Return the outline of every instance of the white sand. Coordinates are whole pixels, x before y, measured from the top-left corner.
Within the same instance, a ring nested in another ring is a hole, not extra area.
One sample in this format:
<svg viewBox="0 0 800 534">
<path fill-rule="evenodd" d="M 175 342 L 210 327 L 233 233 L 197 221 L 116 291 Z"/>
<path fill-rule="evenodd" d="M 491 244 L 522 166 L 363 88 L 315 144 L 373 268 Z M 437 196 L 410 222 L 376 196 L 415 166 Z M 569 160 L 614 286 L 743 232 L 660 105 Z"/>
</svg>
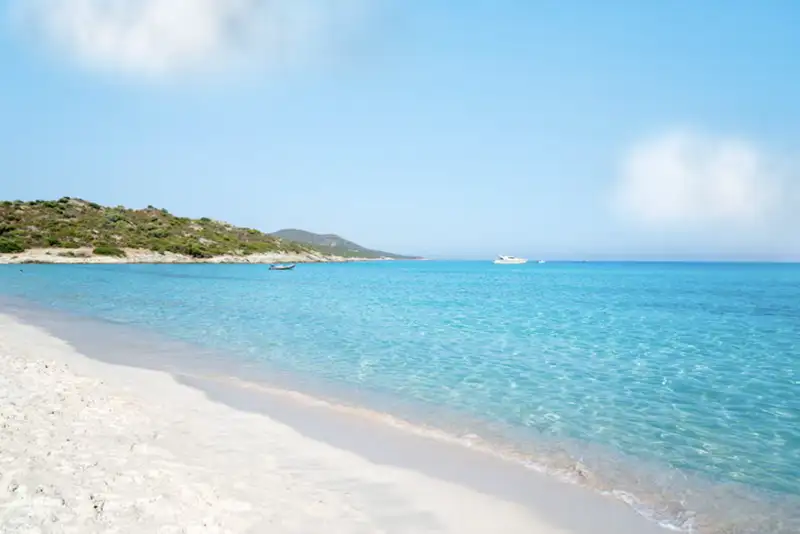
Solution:
<svg viewBox="0 0 800 534">
<path fill-rule="evenodd" d="M 528 509 L 411 471 L 371 463 L 357 455 L 312 440 L 263 415 L 241 412 L 207 399 L 201 392 L 179 384 L 167 373 L 110 365 L 83 357 L 64 342 L 8 316 L 0 315 L 0 532 L 7 533 L 115 533 L 241 532 L 256 533 L 386 533 L 529 534 L 565 532 L 547 524 Z"/>
<path fill-rule="evenodd" d="M 168 252 L 163 253 L 137 249 L 125 249 L 126 256 L 120 257 L 93 255 L 93 248 L 66 249 L 52 248 L 38 248 L 27 250 L 21 253 L 0 253 L 0 264 L 19 264 L 30 263 L 63 264 L 126 264 L 130 263 L 159 264 L 208 263 L 264 264 L 277 263 L 333 263 L 371 261 L 378 260 L 365 258 L 346 258 L 338 256 L 321 254 L 277 252 L 246 255 L 225 255 L 208 258 L 195 258 L 185 255 Z"/>
</svg>

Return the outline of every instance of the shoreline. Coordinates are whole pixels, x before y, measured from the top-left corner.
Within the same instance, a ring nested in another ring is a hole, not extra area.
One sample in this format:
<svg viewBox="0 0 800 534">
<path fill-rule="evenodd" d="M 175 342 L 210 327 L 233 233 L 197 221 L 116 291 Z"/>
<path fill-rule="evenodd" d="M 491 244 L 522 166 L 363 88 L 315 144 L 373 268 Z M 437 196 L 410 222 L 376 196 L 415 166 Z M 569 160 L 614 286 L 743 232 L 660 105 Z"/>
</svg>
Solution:
<svg viewBox="0 0 800 534">
<path fill-rule="evenodd" d="M 59 268 L 19 269 L 10 266 L 0 273 L 9 275 L 8 295 L 0 295 L 0 314 L 8 310 L 25 323 L 38 326 L 90 358 L 112 364 L 163 371 L 205 393 L 213 400 L 254 413 L 266 409 L 266 415 L 327 443 L 367 457 L 377 453 L 380 460 L 448 478 L 455 471 L 441 472 L 449 457 L 470 449 L 514 464 L 514 476 L 497 476 L 506 485 L 487 488 L 484 480 L 463 480 L 471 488 L 492 494 L 516 486 L 511 481 L 519 472 L 532 471 L 588 489 L 592 496 L 625 503 L 624 508 L 670 529 L 710 534 L 735 531 L 748 534 L 796 532 L 800 526 L 799 499 L 795 492 L 777 492 L 765 486 L 715 478 L 705 471 L 659 461 L 647 455 L 637 456 L 599 441 L 580 441 L 564 436 L 555 441 L 524 426 L 504 425 L 502 418 L 481 418 L 477 413 L 454 406 L 430 404 L 414 395 L 406 396 L 382 388 L 379 382 L 363 382 L 358 374 L 319 373 L 316 364 L 304 365 L 308 347 L 302 344 L 269 346 L 244 343 L 246 332 L 229 331 L 238 335 L 216 336 L 214 328 L 235 329 L 238 322 L 227 321 L 223 309 L 234 312 L 228 318 L 240 319 L 235 310 L 250 308 L 252 301 L 200 300 L 203 307 L 220 314 L 219 322 L 182 321 L 186 307 L 169 299 L 155 299 L 173 314 L 152 322 L 153 312 L 139 313 L 152 305 L 155 294 L 169 294 L 172 277 L 188 277 L 195 287 L 208 287 L 208 280 L 235 280 L 237 290 L 253 291 L 240 282 L 256 282 L 263 277 L 240 277 L 237 268 L 223 276 L 207 276 L 205 272 L 170 268 L 154 278 L 152 269 L 124 269 L 117 283 L 91 269 L 74 271 L 75 278 L 64 278 Z M 368 444 L 389 426 L 403 430 L 383 447 L 394 453 L 383 457 Z M 309 281 L 319 274 L 327 284 L 350 270 L 322 266 L 305 271 Z M 412 458 L 404 447 L 394 447 L 408 432 L 427 437 Z M 351 440 L 345 425 L 352 417 L 372 423 L 369 432 Z M 324 407 L 321 414 L 308 413 L 292 401 L 275 409 L 274 392 L 281 398 Z M 369 334 L 355 323 L 338 332 L 337 340 Z M 134 287 L 158 282 L 161 289 L 140 294 L 127 289 L 128 278 Z M 509 497 L 523 504 L 532 504 L 530 495 L 511 491 Z M 442 441 L 457 445 L 446 453 L 431 453 Z M 301 314 L 289 324 L 314 326 Z M 302 297 L 289 276 L 290 297 Z M 348 358 L 326 337 L 333 354 Z M 346 411 L 341 428 L 328 423 L 339 418 Z M 283 324 L 286 314 L 266 315 Z M 366 269 L 382 278 L 386 269 Z M 435 461 L 420 462 L 419 457 L 436 457 Z M 560 495 L 564 487 L 556 485 L 552 491 Z M 472 475 L 468 465 L 458 473 Z M 61 281 L 55 284 L 47 283 L 51 276 Z M 251 390 L 241 399 L 243 387 Z M 85 280 L 92 280 L 91 293 Z M 403 271 L 411 266 L 395 265 Z M 193 294 L 187 284 L 185 294 Z"/>
<path fill-rule="evenodd" d="M 179 377 L 163 372 L 105 363 L 75 352 L 64 351 L 69 345 L 37 328 L 18 323 L 16 318 L 1 317 L 3 326 L 0 345 L 7 344 L 9 328 L 25 331 L 30 355 L 40 350 L 86 375 L 100 377 L 109 385 L 136 393 L 144 382 L 161 384 L 152 392 L 168 398 L 190 394 L 194 397 L 192 411 L 205 413 L 224 408 L 230 411 L 227 417 L 262 417 L 258 424 L 266 429 L 281 424 L 301 436 L 294 448 L 316 445 L 353 456 L 365 464 L 341 476 L 356 477 L 362 469 L 373 469 L 385 476 L 398 470 L 411 478 L 424 477 L 409 487 L 398 483 L 391 484 L 397 492 L 405 489 L 412 495 L 426 487 L 425 496 L 437 505 L 426 514 L 439 515 L 440 528 L 394 528 L 391 524 L 368 532 L 572 532 L 580 533 L 599 532 L 664 532 L 661 528 L 647 521 L 622 503 L 497 460 L 477 452 L 412 435 L 399 429 L 373 423 L 333 412 L 323 407 L 311 407 L 289 399 L 254 397 L 252 392 L 195 381 L 191 388 Z M 458 501 L 474 499 L 475 513 L 467 513 L 470 520 L 452 529 L 458 519 L 447 514 L 466 515 L 452 495 L 459 494 Z M 240 450 L 240 456 L 261 455 L 266 451 Z M 55 344 L 63 347 L 58 354 L 46 348 Z M 574 513 L 576 507 L 586 511 L 579 519 Z M 502 518 L 512 522 L 505 526 L 494 524 Z M 419 513 L 409 509 L 404 513 L 413 517 Z M 341 532 L 362 532 L 357 528 Z M 224 439 L 233 441 L 233 434 Z"/>
<path fill-rule="evenodd" d="M 3 503 L 2 529 L 9 533 L 53 524 L 83 532 L 119 531 L 258 532 L 312 532 L 324 521 L 326 533 L 399 532 L 503 532 L 555 534 L 560 531 L 518 506 L 413 472 L 375 464 L 353 454 L 307 438 L 288 427 L 265 416 L 242 411 L 208 400 L 201 391 L 177 383 L 166 373 L 103 364 L 74 351 L 67 344 L 9 316 L 0 316 L 4 406 L 3 417 L 7 430 L 2 433 Z"/>
<path fill-rule="evenodd" d="M 422 259 L 397 260 L 392 258 L 371 258 L 349 257 L 308 253 L 289 253 L 279 252 L 244 255 L 224 255 L 205 258 L 198 258 L 170 252 L 159 252 L 136 249 L 124 249 L 126 256 L 120 257 L 99 255 L 93 254 L 93 248 L 84 247 L 75 249 L 48 248 L 30 249 L 20 253 L 0 253 L 0 264 L 164 264 L 262 264 L 285 263 L 340 263 L 386 261 L 418 261 Z"/>
</svg>

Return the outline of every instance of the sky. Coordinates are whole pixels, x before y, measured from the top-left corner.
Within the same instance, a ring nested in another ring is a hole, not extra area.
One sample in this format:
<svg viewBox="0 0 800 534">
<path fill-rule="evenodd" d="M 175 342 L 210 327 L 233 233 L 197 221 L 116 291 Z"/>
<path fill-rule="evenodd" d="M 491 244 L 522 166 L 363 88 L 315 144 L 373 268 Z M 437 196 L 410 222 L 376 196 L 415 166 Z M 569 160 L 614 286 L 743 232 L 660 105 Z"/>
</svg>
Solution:
<svg viewBox="0 0 800 534">
<path fill-rule="evenodd" d="M 431 257 L 490 258 L 499 253 L 550 259 L 800 259 L 800 3 L 790 0 L 676 0 L 669 2 L 541 0 L 0 0 L 0 198 L 25 200 L 79 197 L 109 205 L 164 207 L 177 215 L 214 218 L 267 231 L 289 228 L 336 233 L 366 246 Z"/>
</svg>

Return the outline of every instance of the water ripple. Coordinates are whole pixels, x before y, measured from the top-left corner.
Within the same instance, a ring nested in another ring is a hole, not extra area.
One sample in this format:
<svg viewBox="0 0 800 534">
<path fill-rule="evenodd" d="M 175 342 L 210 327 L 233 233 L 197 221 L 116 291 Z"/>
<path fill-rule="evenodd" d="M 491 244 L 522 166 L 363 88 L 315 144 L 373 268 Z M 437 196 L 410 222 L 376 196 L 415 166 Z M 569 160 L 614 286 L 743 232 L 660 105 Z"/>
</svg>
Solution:
<svg viewBox="0 0 800 534">
<path fill-rule="evenodd" d="M 476 426 L 462 432 L 504 440 L 546 467 L 593 477 L 597 486 L 631 502 L 644 503 L 655 518 L 711 532 L 791 532 L 800 522 L 800 267 L 788 265 L 706 265 L 670 264 L 532 265 L 504 268 L 489 264 L 424 262 L 353 265 L 304 266 L 291 273 L 271 273 L 259 266 L 28 266 L 23 277 L 16 269 L 0 268 L 0 292 L 20 296 L 54 307 L 154 329 L 175 337 L 224 349 L 230 354 L 272 368 L 305 374 L 379 395 L 418 403 L 417 419 L 445 428 L 444 413 L 466 415 Z"/>
</svg>

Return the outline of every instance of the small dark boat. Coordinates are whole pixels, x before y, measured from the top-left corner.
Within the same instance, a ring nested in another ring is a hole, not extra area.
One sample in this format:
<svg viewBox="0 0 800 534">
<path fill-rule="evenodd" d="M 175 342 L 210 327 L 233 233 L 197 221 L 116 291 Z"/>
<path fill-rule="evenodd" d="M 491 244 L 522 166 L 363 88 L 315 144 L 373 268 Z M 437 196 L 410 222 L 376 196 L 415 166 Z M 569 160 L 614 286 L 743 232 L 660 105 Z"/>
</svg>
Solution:
<svg viewBox="0 0 800 534">
<path fill-rule="evenodd" d="M 272 264 L 274 265 L 270 265 L 269 270 L 291 270 L 295 268 L 296 264 L 284 265 L 276 264 Z"/>
</svg>

